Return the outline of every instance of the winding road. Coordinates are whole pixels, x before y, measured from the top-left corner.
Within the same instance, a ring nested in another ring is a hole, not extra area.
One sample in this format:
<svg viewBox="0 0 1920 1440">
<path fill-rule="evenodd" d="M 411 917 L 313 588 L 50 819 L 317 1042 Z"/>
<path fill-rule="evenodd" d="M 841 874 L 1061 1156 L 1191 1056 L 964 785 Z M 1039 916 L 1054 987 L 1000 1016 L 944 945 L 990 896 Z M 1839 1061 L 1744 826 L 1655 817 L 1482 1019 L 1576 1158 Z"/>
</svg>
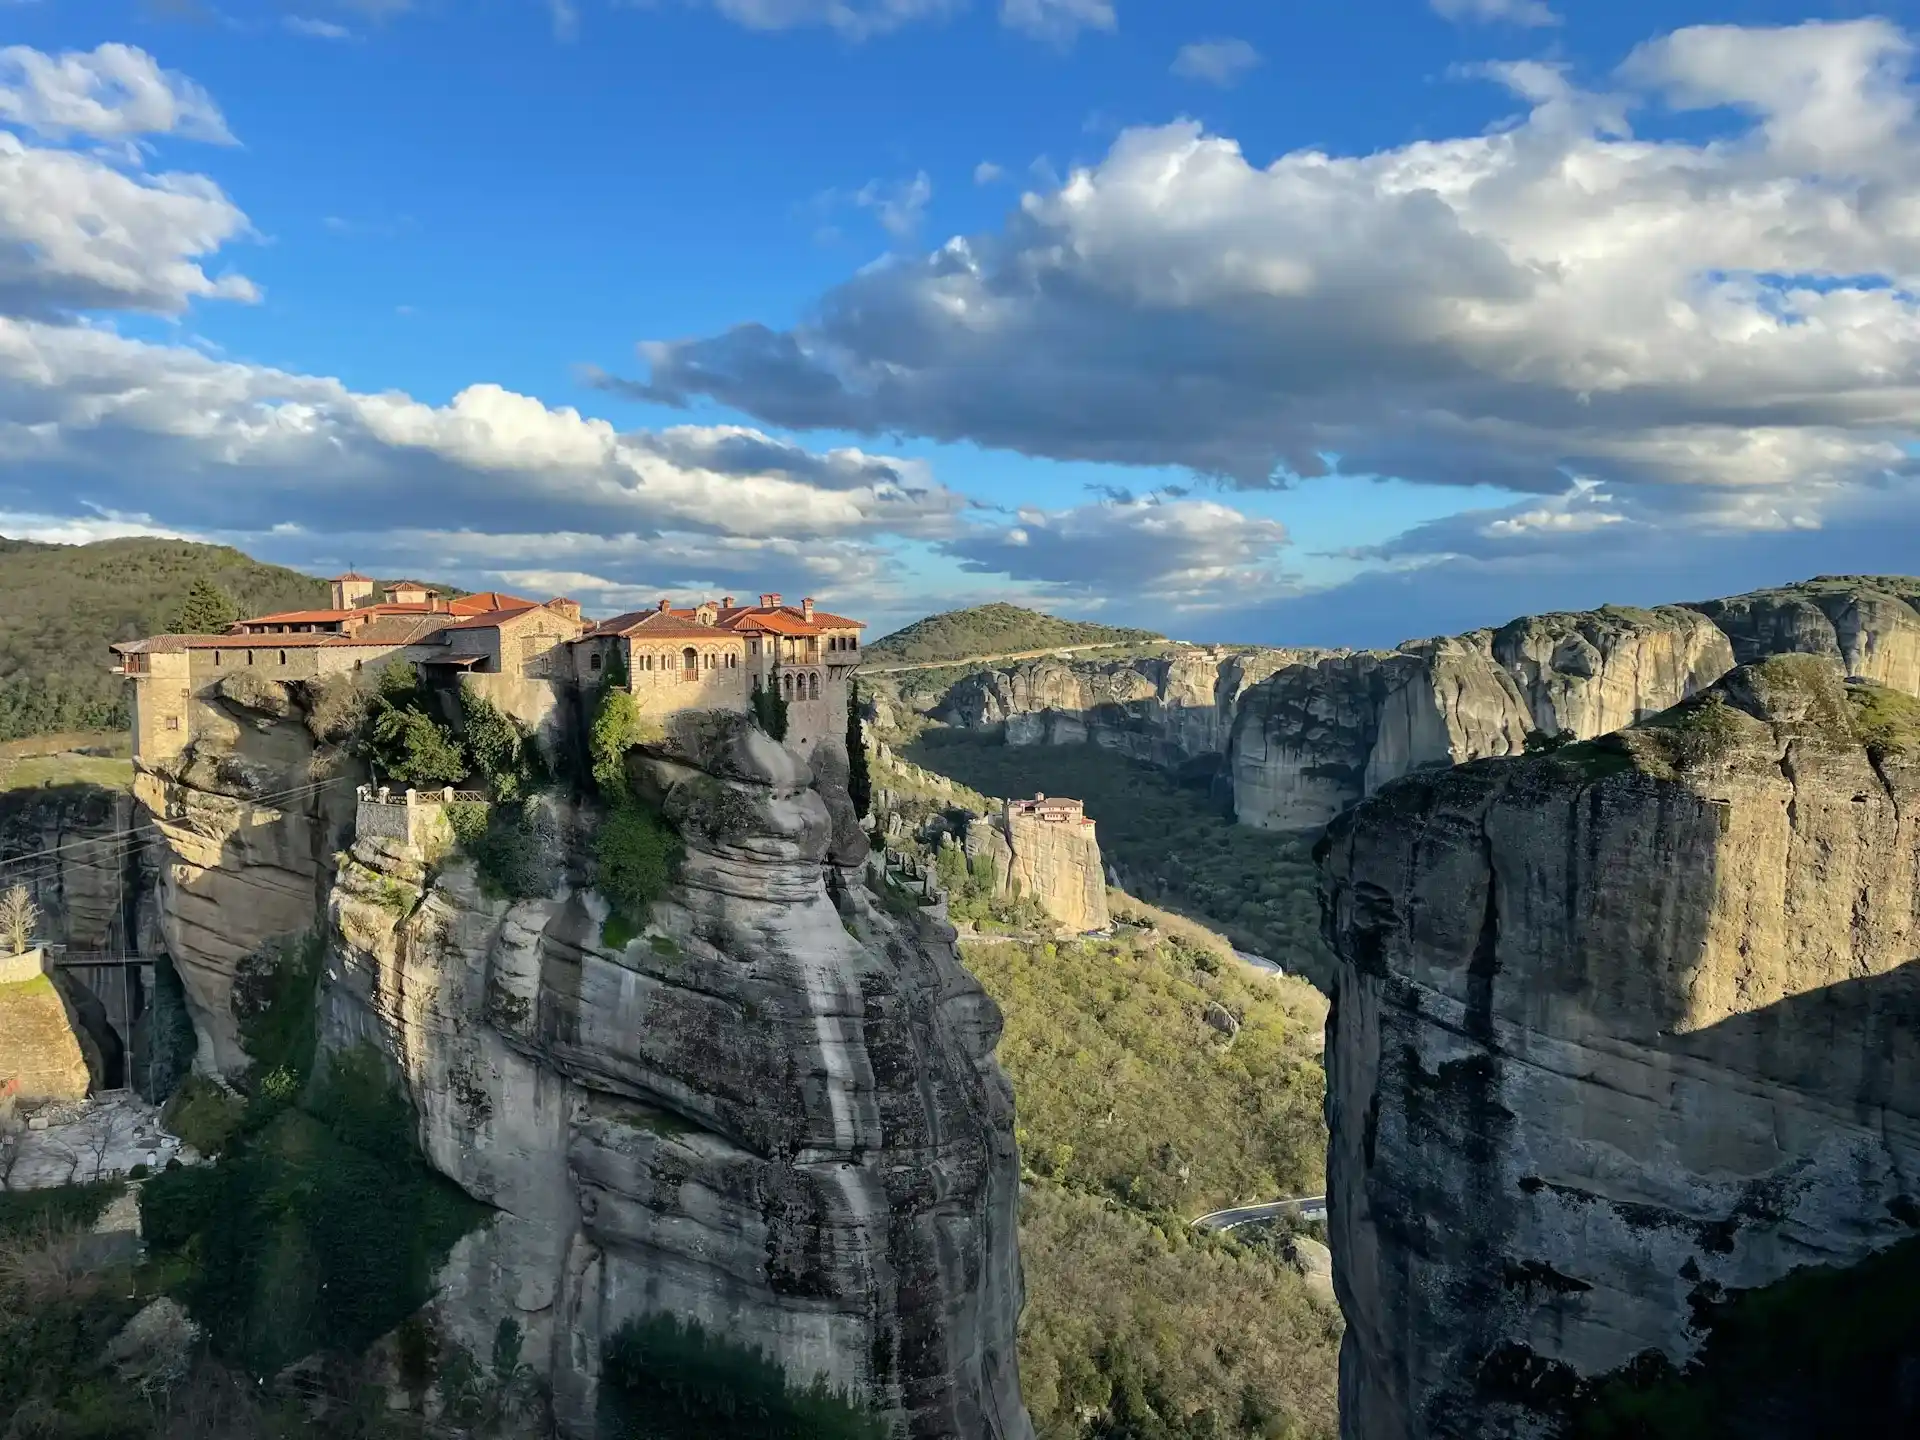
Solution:
<svg viewBox="0 0 1920 1440">
<path fill-rule="evenodd" d="M 1201 1216 L 1190 1222 L 1193 1227 L 1226 1232 L 1246 1224 L 1289 1216 L 1307 1221 L 1324 1220 L 1327 1214 L 1326 1199 L 1324 1195 L 1291 1198 L 1221 1210 Z"/>
</svg>

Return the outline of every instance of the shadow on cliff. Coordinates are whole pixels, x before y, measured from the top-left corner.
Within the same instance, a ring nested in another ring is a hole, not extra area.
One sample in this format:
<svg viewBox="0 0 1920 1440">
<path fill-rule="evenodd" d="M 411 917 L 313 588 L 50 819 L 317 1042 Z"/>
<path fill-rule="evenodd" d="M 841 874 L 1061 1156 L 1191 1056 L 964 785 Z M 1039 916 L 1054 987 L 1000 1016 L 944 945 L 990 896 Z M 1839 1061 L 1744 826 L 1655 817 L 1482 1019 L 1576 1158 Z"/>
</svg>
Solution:
<svg viewBox="0 0 1920 1440">
<path fill-rule="evenodd" d="M 1852 1266 L 1806 1266 L 1751 1291 L 1723 1292 L 1707 1283 L 1694 1291 L 1695 1324 L 1707 1337 L 1695 1361 L 1681 1374 L 1653 1354 L 1585 1388 L 1563 1433 L 1571 1440 L 1811 1440 L 1920 1434 L 1920 1177 L 1907 1176 L 1907 1190 L 1888 1201 L 1879 1228 L 1890 1235 L 1910 1232 Z M 1811 1098 L 1854 1122 L 1889 1130 L 1920 1131 L 1920 959 L 1882 974 L 1820 987 L 1671 1040 L 1674 1053 L 1700 1057 Z M 1729 1246 L 1742 1225 L 1781 1222 L 1791 1206 L 1791 1181 L 1753 1187 L 1727 1223 Z"/>
<path fill-rule="evenodd" d="M 1627 772 L 1602 744 L 1523 761 L 1486 761 L 1396 782 L 1334 824 L 1321 844 L 1328 937 L 1344 961 L 1330 1033 L 1330 1192 L 1364 1190 L 1364 1206 L 1335 1204 L 1336 1249 L 1374 1258 L 1373 1294 L 1348 1295 L 1350 1365 L 1342 1390 L 1353 1434 L 1502 1435 L 1539 1432 L 1490 1421 L 1515 1404 L 1569 1440 L 1770 1440 L 1920 1433 L 1920 1185 L 1897 1157 L 1920 1136 L 1920 961 L 1818 987 L 1690 1029 L 1715 980 L 1705 966 L 1719 888 L 1746 883 L 1727 869 L 1758 860 L 1727 840 L 1728 810 L 1713 794 Z M 1589 1283 L 1539 1262 L 1504 1263 L 1537 1190 L 1593 1200 L 1579 1174 L 1540 1155 L 1545 1174 L 1511 1180 L 1515 1159 L 1533 1151 L 1502 1071 L 1523 1062 L 1531 1038 L 1632 1047 L 1668 1085 L 1666 1106 L 1684 1106 L 1691 1083 L 1795 1093 L 1773 1122 L 1785 1133 L 1694 1132 L 1689 1166 L 1707 1180 L 1756 1176 L 1727 1216 L 1692 1218 L 1642 1205 L 1615 1207 L 1630 1228 L 1692 1226 L 1701 1256 L 1733 1253 L 1745 1228 L 1790 1228 L 1797 1200 L 1793 1160 L 1813 1161 L 1819 1121 L 1883 1140 L 1894 1182 L 1865 1173 L 1834 1254 L 1883 1247 L 1849 1269 L 1804 1268 L 1735 1295 L 1692 1273 L 1693 1326 L 1705 1344 L 1683 1374 L 1652 1352 L 1614 1373 L 1583 1381 L 1569 1364 L 1512 1341 L 1514 1310 L 1581 1309 Z M 1384 1315 L 1407 1323 L 1399 1335 L 1377 1328 Z"/>
</svg>

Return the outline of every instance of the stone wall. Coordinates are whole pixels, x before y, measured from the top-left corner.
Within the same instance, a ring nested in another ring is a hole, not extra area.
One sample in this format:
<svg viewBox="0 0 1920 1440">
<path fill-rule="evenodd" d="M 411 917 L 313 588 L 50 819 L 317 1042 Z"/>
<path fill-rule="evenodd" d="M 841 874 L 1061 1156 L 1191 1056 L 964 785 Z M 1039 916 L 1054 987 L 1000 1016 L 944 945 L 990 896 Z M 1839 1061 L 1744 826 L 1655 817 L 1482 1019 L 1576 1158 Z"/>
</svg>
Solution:
<svg viewBox="0 0 1920 1440">
<path fill-rule="evenodd" d="M 0 983 L 0 1081 L 16 1081 L 18 1098 L 25 1102 L 81 1099 L 90 1091 L 91 1075 L 77 1026 L 52 978 L 37 971 L 32 975 Z"/>
<path fill-rule="evenodd" d="M 37 978 L 45 973 L 47 968 L 45 951 L 38 946 L 26 951 L 10 955 L 0 954 L 0 985 L 19 983 Z M 0 1069 L 4 1069 L 4 1063 L 0 1061 Z"/>
</svg>

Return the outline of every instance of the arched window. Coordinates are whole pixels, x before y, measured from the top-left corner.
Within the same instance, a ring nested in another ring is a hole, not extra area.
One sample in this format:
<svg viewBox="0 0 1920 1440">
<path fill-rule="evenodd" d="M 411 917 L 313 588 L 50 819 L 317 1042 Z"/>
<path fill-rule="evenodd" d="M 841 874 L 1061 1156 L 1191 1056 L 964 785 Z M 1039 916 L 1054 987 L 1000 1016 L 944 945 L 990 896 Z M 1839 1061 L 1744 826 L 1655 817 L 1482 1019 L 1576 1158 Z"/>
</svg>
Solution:
<svg viewBox="0 0 1920 1440">
<path fill-rule="evenodd" d="M 602 656 L 597 651 L 590 656 L 590 670 L 598 672 L 602 667 Z"/>
<path fill-rule="evenodd" d="M 789 700 L 793 699 L 793 675 L 789 672 L 783 672 L 781 677 L 782 683 L 783 697 Z"/>
<path fill-rule="evenodd" d="M 703 669 L 711 671 L 714 667 L 714 656 L 713 652 L 709 651 L 703 654 Z"/>
<path fill-rule="evenodd" d="M 698 681 L 698 674 L 699 656 L 697 650 L 689 645 L 682 650 L 683 681 Z"/>
<path fill-rule="evenodd" d="M 810 677 L 809 688 L 809 699 L 814 700 L 820 699 L 820 677 L 818 672 L 813 672 Z"/>
<path fill-rule="evenodd" d="M 287 664 L 287 652 L 283 650 L 278 651 L 278 664 L 283 667 Z"/>
</svg>

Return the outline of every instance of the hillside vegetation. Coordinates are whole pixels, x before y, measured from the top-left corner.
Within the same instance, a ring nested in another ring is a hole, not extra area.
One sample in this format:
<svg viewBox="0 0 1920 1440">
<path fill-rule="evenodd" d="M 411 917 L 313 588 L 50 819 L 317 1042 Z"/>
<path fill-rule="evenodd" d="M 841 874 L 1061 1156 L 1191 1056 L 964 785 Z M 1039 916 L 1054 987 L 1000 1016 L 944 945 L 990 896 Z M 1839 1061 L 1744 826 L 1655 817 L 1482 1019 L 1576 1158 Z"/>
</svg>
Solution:
<svg viewBox="0 0 1920 1440">
<path fill-rule="evenodd" d="M 926 663 L 956 661 L 970 657 L 1079 645 L 1109 643 L 1154 643 L 1166 638 L 1152 631 L 1065 620 L 1037 611 L 999 602 L 927 616 L 866 646 L 865 659 L 872 664 Z"/>
<path fill-rule="evenodd" d="M 1189 1217 L 1227 1204 L 1317 1191 L 1324 1175 L 1323 1073 L 1317 1061 L 1326 1003 L 1306 982 L 1243 967 L 1222 937 L 1117 893 L 1112 940 L 963 940 L 964 957 L 1006 1017 L 998 1055 L 1015 1088 L 1018 1137 L 1026 1170 L 1019 1237 L 1028 1298 L 1019 1329 L 1023 1391 L 1041 1440 L 1298 1440 L 1334 1436 L 1339 1314 L 1272 1248 L 1194 1232 Z"/>
<path fill-rule="evenodd" d="M 205 579 L 226 592 L 245 615 L 325 603 L 324 582 L 285 568 L 259 563 L 230 547 L 148 538 L 117 539 L 80 546 L 51 545 L 0 538 L 0 740 L 58 731 L 115 729 L 128 723 L 123 681 L 109 672 L 108 644 L 165 631 L 180 611 L 195 580 Z"/>
</svg>

